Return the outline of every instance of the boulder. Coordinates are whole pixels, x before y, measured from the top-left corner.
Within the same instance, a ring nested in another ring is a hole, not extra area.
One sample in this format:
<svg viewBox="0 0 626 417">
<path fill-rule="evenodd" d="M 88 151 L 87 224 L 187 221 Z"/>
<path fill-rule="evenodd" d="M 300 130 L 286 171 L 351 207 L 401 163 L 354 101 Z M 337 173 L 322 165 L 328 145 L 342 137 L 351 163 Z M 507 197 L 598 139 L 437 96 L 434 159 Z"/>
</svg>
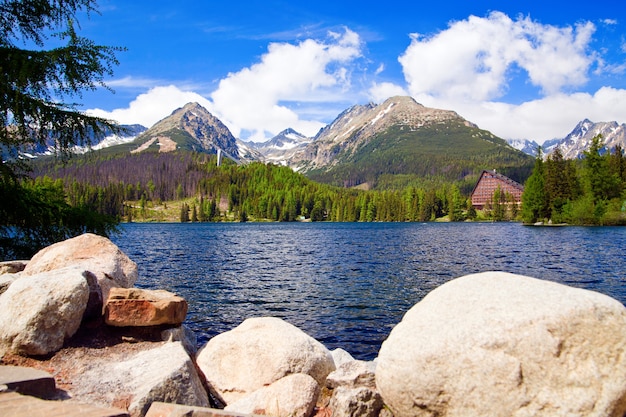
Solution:
<svg viewBox="0 0 626 417">
<path fill-rule="evenodd" d="M 121 287 L 128 288 L 133 286 L 137 279 L 138 275 L 137 265 L 107 238 L 93 234 L 87 233 L 49 246 L 38 252 L 28 263 L 23 271 L 23 275 L 31 275 L 71 266 L 78 267 L 95 275 L 100 288 L 95 289 L 101 293 L 101 300 L 107 300 L 110 287 Z"/>
<path fill-rule="evenodd" d="M 21 274 L 28 262 L 29 261 L 5 261 L 0 263 L 0 295 L 4 293 L 13 282 L 21 276 Z"/>
<path fill-rule="evenodd" d="M 185 299 L 165 290 L 149 290 L 134 288 L 112 288 L 104 307 L 104 315 L 105 323 L 112 326 L 121 327 L 133 326 L 133 327 L 158 325 L 165 324 L 177 326 L 183 322 L 187 313 L 188 306 Z"/>
<path fill-rule="evenodd" d="M 337 348 L 331 351 L 331 352 L 335 365 L 336 369 L 337 368 L 344 363 L 349 362 L 354 360 L 354 359 L 350 353 L 345 350 L 340 348 Z"/>
<path fill-rule="evenodd" d="M 445 415 L 450 416 L 478 415 L 483 416 L 623 416 L 626 409 L 626 310 L 621 303 L 605 295 L 528 277 L 500 272 L 487 272 L 465 276 L 449 282 L 434 290 L 407 312 L 382 345 L 377 362 L 376 379 L 379 392 L 396 417 Z"/>
<path fill-rule="evenodd" d="M 278 318 L 264 317 L 247 319 L 237 327 L 214 337 L 197 354 L 197 364 L 205 376 L 212 392 L 222 402 L 229 404 L 262 387 L 271 384 L 288 375 L 298 373 L 308 374 L 316 380 L 319 385 L 323 384 L 327 375 L 335 369 L 331 354 L 326 347 L 294 326 Z"/>
<path fill-rule="evenodd" d="M 180 341 L 188 354 L 194 358 L 198 350 L 197 343 L 197 337 L 195 333 L 188 327 L 184 325 L 179 325 L 181 326 L 166 329 L 161 332 L 161 339 L 164 341 L 174 342 L 175 341 Z"/>
<path fill-rule="evenodd" d="M 2 295 L 16 279 L 18 279 L 21 273 L 6 273 L 8 274 L 4 274 L 0 275 L 0 295 Z"/>
<path fill-rule="evenodd" d="M 29 261 L 22 261 L 18 260 L 16 261 L 6 261 L 0 262 L 0 275 L 9 274 L 13 274 L 18 273 L 24 270 L 28 262 Z"/>
<path fill-rule="evenodd" d="M 383 401 L 376 389 L 375 375 L 376 365 L 374 362 L 369 362 L 358 360 L 351 360 L 343 363 L 334 371 L 329 374 L 326 380 L 326 387 L 332 390 L 332 394 L 329 404 L 329 408 L 332 412 L 333 417 L 377 417 L 383 405 Z"/>
<path fill-rule="evenodd" d="M 180 342 L 161 343 L 154 348 L 137 353 L 128 358 L 113 362 L 95 360 L 81 372 L 79 378 L 73 382 L 72 396 L 94 404 L 102 403 L 108 406 L 120 403 L 123 398 L 131 416 L 142 416 L 146 414 L 151 403 L 156 401 L 202 407 L 209 407 L 208 397 L 192 361 Z"/>
<path fill-rule="evenodd" d="M 247 414 L 267 415 L 277 417 L 308 417 L 312 415 L 320 390 L 318 383 L 309 375 L 296 373 L 282 378 L 266 387 L 261 388 L 229 405 L 225 407 L 225 411 Z"/>
<path fill-rule="evenodd" d="M 333 389 L 339 387 L 355 388 L 360 387 L 367 387 L 372 389 L 376 389 L 375 375 L 376 365 L 374 362 L 370 362 L 358 360 L 352 360 L 342 364 L 334 371 L 329 374 L 326 380 L 326 387 Z"/>
<path fill-rule="evenodd" d="M 89 290 L 83 270 L 70 267 L 19 278 L 0 297 L 0 350 L 27 355 L 45 355 L 61 348 L 65 340 L 73 335 L 78 329 L 88 302 Z"/>
<path fill-rule="evenodd" d="M 375 389 L 364 387 L 353 388 L 341 386 L 334 389 L 329 405 L 329 409 L 332 410 L 332 417 L 378 417 L 380 412 L 383 407 L 383 402 L 381 397 Z"/>
</svg>

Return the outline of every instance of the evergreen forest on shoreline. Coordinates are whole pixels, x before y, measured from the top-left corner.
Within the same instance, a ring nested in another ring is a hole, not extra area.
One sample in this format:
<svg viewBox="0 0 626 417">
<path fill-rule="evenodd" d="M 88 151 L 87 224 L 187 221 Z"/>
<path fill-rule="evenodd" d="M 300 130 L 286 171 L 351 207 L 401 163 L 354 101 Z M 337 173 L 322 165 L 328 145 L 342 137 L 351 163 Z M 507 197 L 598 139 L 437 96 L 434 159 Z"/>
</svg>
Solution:
<svg viewBox="0 0 626 417">
<path fill-rule="evenodd" d="M 285 166 L 256 162 L 240 166 L 227 159 L 218 167 L 215 155 L 187 152 L 165 153 L 147 153 L 119 156 L 100 156 L 93 154 L 75 157 L 66 164 L 50 159 L 34 163 L 33 181 L 27 181 L 30 187 L 62 189 L 70 206 L 87 208 L 120 221 L 135 222 L 157 221 L 161 222 L 264 221 L 333 221 L 337 222 L 408 221 L 514 221 L 585 225 L 626 225 L 626 159 L 621 148 L 603 153 L 601 136 L 597 138 L 582 160 L 565 160 L 558 149 L 545 159 L 541 154 L 537 156 L 532 174 L 527 180 L 521 208 L 511 202 L 510 196 L 499 190 L 495 191 L 490 204 L 478 212 L 472 208 L 470 198 L 471 190 L 480 173 L 460 181 L 449 181 L 439 178 L 424 178 L 417 184 L 398 189 L 366 190 L 338 187 L 313 181 Z"/>
<path fill-rule="evenodd" d="M 49 157 L 33 161 L 31 175 L 0 191 L 7 217 L 0 238 L 3 250 L 2 259 L 27 258 L 41 248 L 66 238 L 90 231 L 106 236 L 115 231 L 119 222 L 235 222 L 258 221 L 405 222 L 453 221 L 517 221 L 529 224 L 626 225 L 626 157 L 620 148 L 604 153 L 601 137 L 597 138 L 581 160 L 564 160 L 558 149 L 545 159 L 539 153 L 531 175 L 526 181 L 521 207 L 513 203 L 510 195 L 496 188 L 490 203 L 479 211 L 471 206 L 470 193 L 479 174 L 455 182 L 439 178 L 422 178 L 419 183 L 398 189 L 373 189 L 344 188 L 316 182 L 288 167 L 258 162 L 239 165 L 227 159 L 218 167 L 216 155 L 183 151 L 168 153 L 147 152 L 138 154 L 116 155 L 92 153 L 73 156 L 68 162 Z"/>
</svg>

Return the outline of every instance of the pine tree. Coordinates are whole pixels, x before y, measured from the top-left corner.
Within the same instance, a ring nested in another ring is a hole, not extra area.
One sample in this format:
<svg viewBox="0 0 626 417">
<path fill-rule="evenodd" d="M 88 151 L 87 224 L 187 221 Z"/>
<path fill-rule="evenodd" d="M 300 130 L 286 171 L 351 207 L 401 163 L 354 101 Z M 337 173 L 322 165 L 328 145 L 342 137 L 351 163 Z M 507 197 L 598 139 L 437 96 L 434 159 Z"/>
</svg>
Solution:
<svg viewBox="0 0 626 417">
<path fill-rule="evenodd" d="M 535 164 L 531 175 L 526 182 L 522 196 L 522 217 L 525 223 L 533 223 L 547 216 L 547 200 L 545 190 L 545 183 L 544 172 L 543 155 L 540 147 L 535 160 Z"/>
<path fill-rule="evenodd" d="M 609 164 L 609 154 L 602 155 L 603 141 L 602 135 L 598 135 L 593 138 L 592 143 L 588 150 L 584 152 L 584 157 L 585 177 L 588 189 L 592 195 L 595 203 L 604 202 L 613 198 L 620 196 L 621 191 L 620 186 L 621 180 L 616 173 L 611 172 Z"/>
<path fill-rule="evenodd" d="M 180 222 L 183 223 L 188 222 L 190 221 L 189 216 L 189 207 L 186 203 L 182 203 L 180 213 Z"/>
<path fill-rule="evenodd" d="M 39 146 L 46 148 L 52 145 L 58 154 L 67 158 L 74 145 L 89 145 L 91 138 L 103 137 L 107 132 L 120 132 L 120 128 L 113 122 L 84 114 L 69 100 L 81 95 L 84 90 L 94 90 L 99 86 L 105 87 L 104 78 L 113 74 L 112 67 L 118 64 L 115 54 L 123 49 L 97 45 L 92 41 L 78 35 L 76 31 L 78 13 L 97 13 L 95 0 L 58 1 L 54 0 L 0 0 L 0 155 L 0 195 L 5 195 L 0 216 L 0 251 L 5 255 L 34 253 L 44 245 L 89 231 L 107 235 L 116 227 L 110 218 L 101 218 L 91 207 L 86 214 L 81 212 L 68 219 L 65 214 L 81 207 L 66 207 L 51 194 L 40 190 L 30 190 L 28 181 L 18 182 L 18 178 L 24 175 L 27 168 L 19 158 L 20 154 Z M 29 213 L 24 207 L 39 208 L 48 212 Z M 22 248 L 17 252 L 9 249 L 21 239 Z M 49 33 L 54 34 L 51 42 Z"/>
<path fill-rule="evenodd" d="M 91 136 L 104 136 L 107 130 L 119 131 L 119 127 L 111 121 L 87 115 L 76 110 L 75 104 L 63 100 L 82 95 L 83 90 L 94 90 L 99 86 L 105 87 L 104 78 L 113 74 L 112 67 L 118 64 L 115 55 L 121 48 L 96 45 L 93 41 L 80 36 L 76 32 L 76 19 L 79 12 L 96 13 L 96 0 L 57 1 L 49 0 L 2 0 L 0 4 L 0 102 L 0 148 L 11 157 L 10 161 L 15 161 L 19 153 L 38 145 L 47 147 L 52 140 L 56 150 L 66 157 L 74 145 L 88 145 Z M 0 178 L 5 180 L 17 173 L 15 163 L 0 160 Z M 32 44 L 34 48 L 26 49 L 22 46 Z M 50 32 L 54 33 L 54 40 L 50 41 Z M 64 46 L 56 46 L 64 41 Z"/>
</svg>

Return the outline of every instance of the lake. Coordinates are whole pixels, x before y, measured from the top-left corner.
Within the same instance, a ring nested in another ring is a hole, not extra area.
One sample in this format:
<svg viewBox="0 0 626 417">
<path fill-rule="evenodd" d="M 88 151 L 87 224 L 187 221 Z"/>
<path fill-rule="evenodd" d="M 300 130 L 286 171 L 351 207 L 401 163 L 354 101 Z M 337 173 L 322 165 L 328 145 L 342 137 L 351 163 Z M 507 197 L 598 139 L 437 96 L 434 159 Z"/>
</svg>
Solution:
<svg viewBox="0 0 626 417">
<path fill-rule="evenodd" d="M 515 223 L 187 223 L 183 224 L 123 224 L 122 234 L 111 238 L 139 267 L 138 288 L 167 289 L 184 297 L 190 303 L 186 324 L 195 331 L 201 345 L 215 335 L 234 328 L 248 317 L 265 316 L 281 317 L 332 349 L 341 347 L 358 359 L 370 360 L 376 357 L 381 344 L 406 311 L 434 288 L 454 278 L 472 273 L 497 270 L 526 275 L 598 291 L 626 303 L 626 263 L 623 250 L 626 246 L 626 227 L 530 227 Z"/>
</svg>

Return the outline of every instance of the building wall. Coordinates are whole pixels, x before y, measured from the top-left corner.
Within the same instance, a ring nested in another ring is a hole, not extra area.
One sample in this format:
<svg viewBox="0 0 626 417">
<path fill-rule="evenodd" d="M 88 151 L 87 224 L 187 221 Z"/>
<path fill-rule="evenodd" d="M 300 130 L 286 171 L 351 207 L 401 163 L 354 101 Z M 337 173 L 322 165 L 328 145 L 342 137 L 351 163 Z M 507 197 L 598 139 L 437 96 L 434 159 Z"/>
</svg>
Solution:
<svg viewBox="0 0 626 417">
<path fill-rule="evenodd" d="M 495 190 L 500 186 L 500 189 L 504 192 L 511 194 L 517 204 L 521 203 L 521 196 L 523 192 L 523 187 L 514 181 L 500 174 L 489 171 L 484 171 L 481 175 L 471 197 L 472 205 L 477 209 L 482 209 L 491 199 Z"/>
</svg>

